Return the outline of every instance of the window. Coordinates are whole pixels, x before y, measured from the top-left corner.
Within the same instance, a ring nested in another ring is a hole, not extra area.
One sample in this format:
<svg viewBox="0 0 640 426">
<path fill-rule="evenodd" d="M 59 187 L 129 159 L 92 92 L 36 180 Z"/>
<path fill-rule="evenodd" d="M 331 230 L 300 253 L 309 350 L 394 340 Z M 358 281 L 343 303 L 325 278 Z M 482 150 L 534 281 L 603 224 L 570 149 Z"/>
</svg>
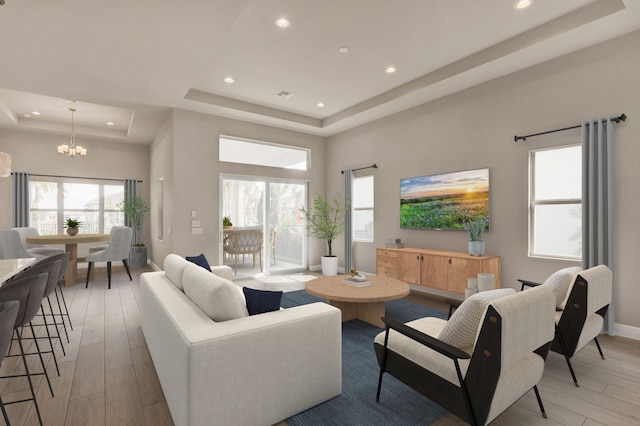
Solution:
<svg viewBox="0 0 640 426">
<path fill-rule="evenodd" d="M 582 247 L 581 241 L 582 233 L 582 190 L 581 145 L 531 151 L 529 160 L 530 180 L 529 249 L 529 255 L 533 256 L 580 260 Z"/>
<path fill-rule="evenodd" d="M 304 170 L 308 170 L 308 150 L 304 149 L 279 145 L 256 141 L 238 139 L 230 137 L 220 136 L 219 141 L 219 161 L 272 167 L 289 169 Z"/>
<path fill-rule="evenodd" d="M 357 177 L 353 179 L 352 194 L 352 215 L 353 241 L 373 242 L 374 234 L 374 176 L 365 176 L 363 177 Z"/>
<path fill-rule="evenodd" d="M 117 205 L 124 200 L 124 184 L 85 183 L 81 180 L 62 178 L 30 180 L 30 226 L 35 227 L 41 235 L 64 234 L 63 222 L 70 217 L 82 222 L 81 228 L 83 233 L 109 233 L 113 226 L 120 226 L 124 224 L 124 214 Z"/>
</svg>

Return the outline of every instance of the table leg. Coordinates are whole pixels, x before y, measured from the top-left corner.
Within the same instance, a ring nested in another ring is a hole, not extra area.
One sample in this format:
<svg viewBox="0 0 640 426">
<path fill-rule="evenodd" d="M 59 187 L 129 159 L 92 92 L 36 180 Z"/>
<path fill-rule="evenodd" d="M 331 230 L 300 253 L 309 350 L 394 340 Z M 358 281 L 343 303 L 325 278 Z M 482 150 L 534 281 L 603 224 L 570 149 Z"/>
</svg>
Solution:
<svg viewBox="0 0 640 426">
<path fill-rule="evenodd" d="M 384 323 L 380 320 L 385 314 L 385 309 L 384 302 L 373 302 L 359 303 L 328 300 L 329 304 L 338 308 L 341 310 L 343 322 L 354 319 L 358 319 L 364 322 L 368 323 L 377 327 L 384 328 Z"/>
<path fill-rule="evenodd" d="M 65 277 L 65 283 L 66 287 L 70 287 L 74 285 L 77 280 L 77 244 L 65 244 L 65 250 L 70 253 L 70 258 L 66 268 Z"/>
</svg>

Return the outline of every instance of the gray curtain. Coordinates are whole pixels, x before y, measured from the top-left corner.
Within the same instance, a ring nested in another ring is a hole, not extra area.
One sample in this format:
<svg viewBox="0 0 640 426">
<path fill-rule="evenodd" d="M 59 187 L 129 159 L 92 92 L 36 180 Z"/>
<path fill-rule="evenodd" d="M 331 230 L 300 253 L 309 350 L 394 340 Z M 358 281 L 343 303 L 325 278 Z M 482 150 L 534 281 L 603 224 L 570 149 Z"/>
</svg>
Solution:
<svg viewBox="0 0 640 426">
<path fill-rule="evenodd" d="M 345 213 L 345 229 L 344 231 L 345 251 L 344 268 L 346 274 L 353 268 L 353 243 L 352 220 L 352 210 L 350 202 L 352 198 L 352 187 L 353 173 L 352 169 L 346 169 L 344 172 L 344 192 L 346 212 Z"/>
<path fill-rule="evenodd" d="M 29 173 L 17 172 L 13 172 L 13 187 L 14 191 L 13 198 L 13 227 L 25 227 L 29 226 Z"/>
<path fill-rule="evenodd" d="M 125 179 L 124 184 L 124 198 L 126 202 L 130 202 L 134 200 L 138 193 L 138 181 L 135 179 Z M 133 239 L 132 244 L 137 244 L 141 243 L 140 239 L 140 235 L 134 229 L 134 235 Z M 125 226 L 132 227 L 132 223 L 127 215 L 125 215 Z"/>
<path fill-rule="evenodd" d="M 614 195 L 613 186 L 614 127 L 610 117 L 587 121 L 582 123 L 582 172 L 583 176 L 582 199 L 582 256 L 583 268 L 588 268 L 602 264 L 606 265 L 612 270 L 615 284 L 615 271 L 613 271 L 613 199 Z M 612 300 L 605 318 L 604 331 L 611 335 L 615 335 L 614 304 Z"/>
</svg>

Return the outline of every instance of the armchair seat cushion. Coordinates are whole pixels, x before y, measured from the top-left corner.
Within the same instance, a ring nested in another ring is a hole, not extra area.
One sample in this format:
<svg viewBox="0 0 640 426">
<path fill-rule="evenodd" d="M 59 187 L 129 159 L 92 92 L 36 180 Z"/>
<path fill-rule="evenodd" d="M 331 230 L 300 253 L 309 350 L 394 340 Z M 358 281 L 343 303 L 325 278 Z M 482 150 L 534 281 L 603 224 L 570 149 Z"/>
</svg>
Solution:
<svg viewBox="0 0 640 426">
<path fill-rule="evenodd" d="M 407 359 L 419 365 L 458 386 L 459 382 L 451 359 L 423 345 L 418 344 L 413 340 L 391 329 L 389 336 L 388 347 L 395 352 Z M 423 333 L 435 338 L 439 338 L 442 330 L 447 324 L 446 320 L 434 317 L 425 317 L 413 321 L 407 322 L 407 325 Z M 380 345 L 384 345 L 385 332 L 381 332 L 375 337 L 374 342 Z M 463 376 L 465 375 L 470 360 L 461 360 L 460 364 Z M 473 347 L 471 346 L 464 349 L 467 353 L 471 354 Z"/>
</svg>

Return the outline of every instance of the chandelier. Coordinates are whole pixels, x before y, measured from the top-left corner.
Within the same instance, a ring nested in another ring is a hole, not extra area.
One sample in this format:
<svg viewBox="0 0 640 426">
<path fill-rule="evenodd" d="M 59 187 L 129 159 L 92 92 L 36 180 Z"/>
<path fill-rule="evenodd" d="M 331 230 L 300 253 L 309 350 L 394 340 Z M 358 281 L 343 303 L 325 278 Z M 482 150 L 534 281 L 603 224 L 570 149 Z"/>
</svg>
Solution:
<svg viewBox="0 0 640 426">
<path fill-rule="evenodd" d="M 72 108 L 68 108 L 71 112 L 71 136 L 69 145 L 64 144 L 62 145 L 58 145 L 58 153 L 70 157 L 83 156 L 87 156 L 87 150 L 80 146 L 76 146 L 75 141 L 74 112 L 75 114 L 76 109 Z"/>
</svg>

